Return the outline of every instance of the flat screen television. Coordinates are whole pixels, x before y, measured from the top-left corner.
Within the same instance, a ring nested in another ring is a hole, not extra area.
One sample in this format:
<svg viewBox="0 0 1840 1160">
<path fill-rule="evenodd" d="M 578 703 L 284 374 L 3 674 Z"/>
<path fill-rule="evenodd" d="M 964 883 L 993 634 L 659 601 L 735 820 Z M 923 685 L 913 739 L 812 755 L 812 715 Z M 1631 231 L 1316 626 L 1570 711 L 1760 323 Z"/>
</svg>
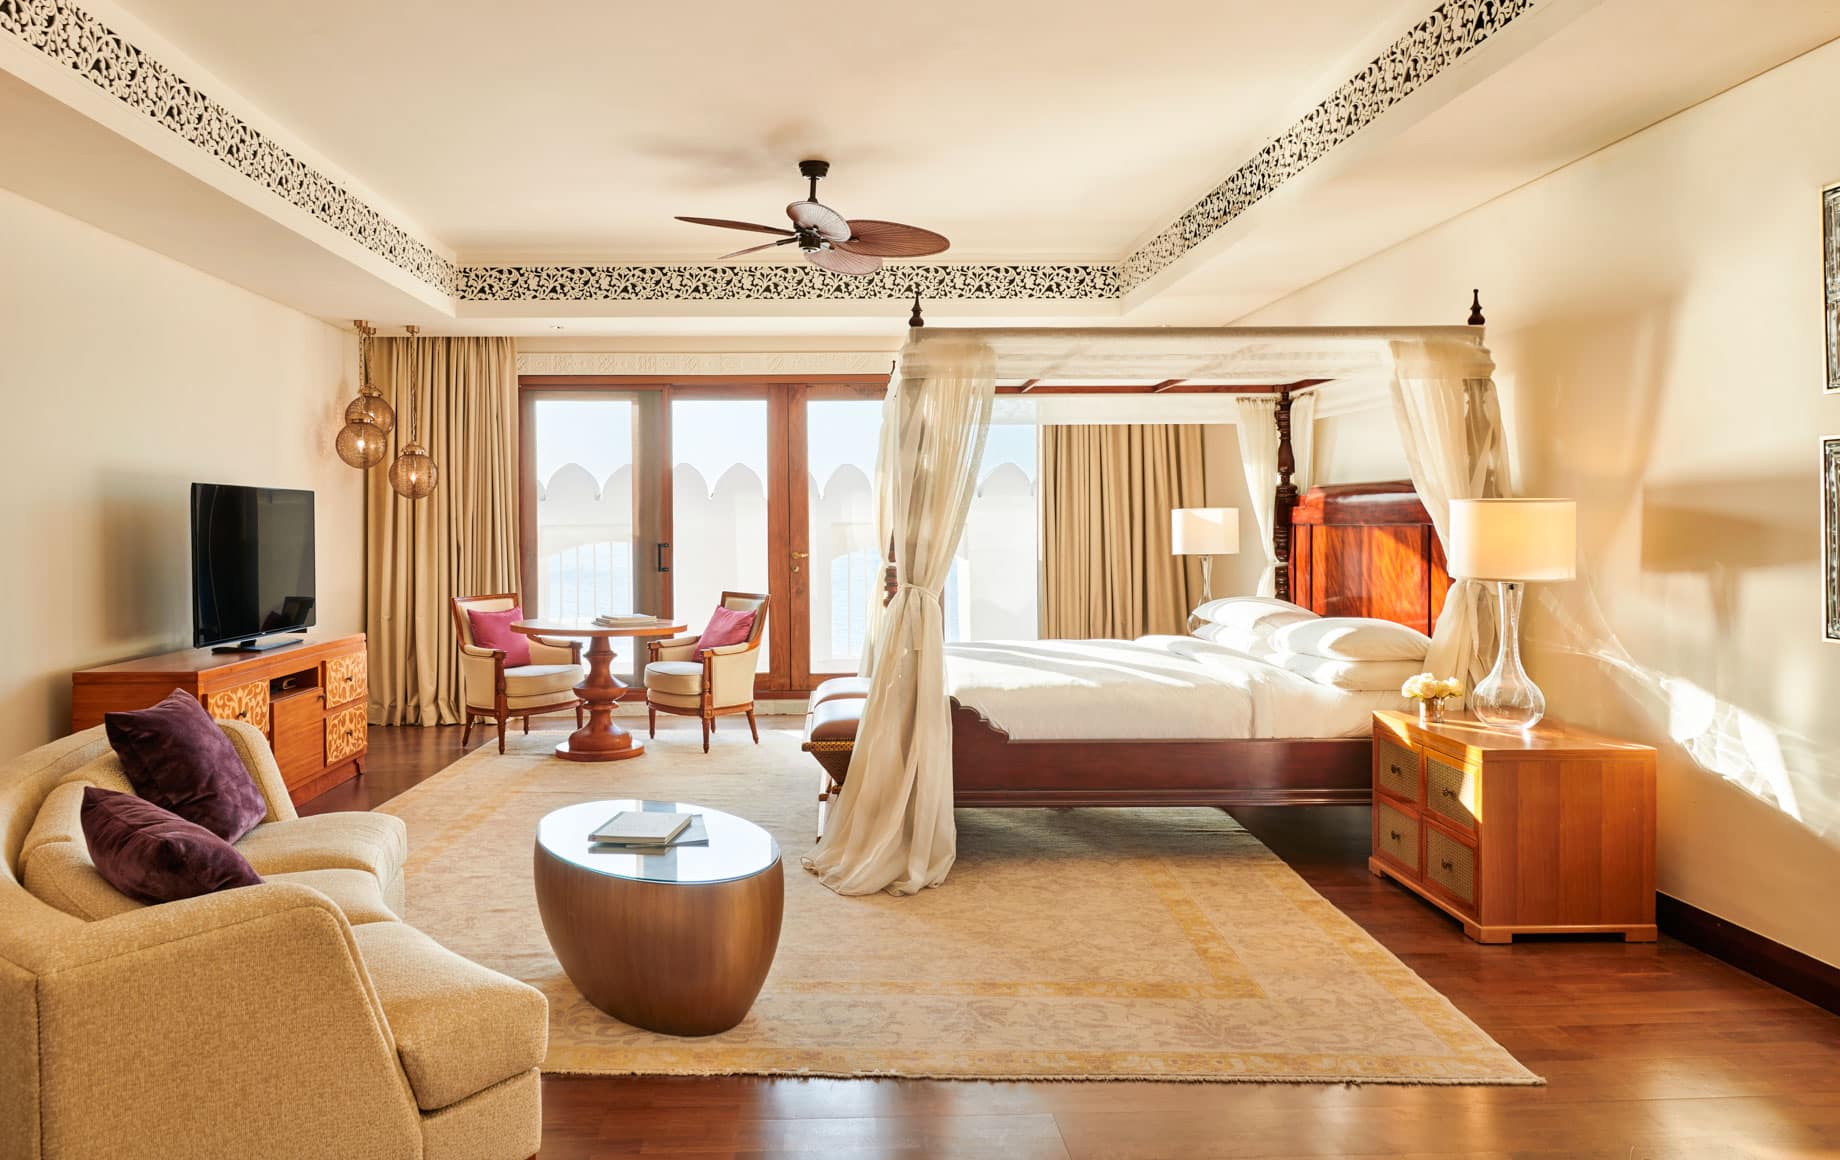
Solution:
<svg viewBox="0 0 1840 1160">
<path fill-rule="evenodd" d="M 191 529 L 194 629 L 194 646 L 219 645 L 219 651 L 242 651 L 278 647 L 298 641 L 259 641 L 265 635 L 304 631 L 316 621 L 315 578 L 314 497 L 312 491 L 202 483 L 191 484 Z"/>
</svg>

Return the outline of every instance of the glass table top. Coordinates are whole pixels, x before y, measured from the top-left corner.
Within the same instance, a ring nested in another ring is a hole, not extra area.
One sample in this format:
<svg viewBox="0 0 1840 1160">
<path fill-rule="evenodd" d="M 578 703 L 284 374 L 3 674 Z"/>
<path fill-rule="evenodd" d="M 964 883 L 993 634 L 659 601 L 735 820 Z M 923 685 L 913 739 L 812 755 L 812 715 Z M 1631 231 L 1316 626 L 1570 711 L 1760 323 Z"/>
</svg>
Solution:
<svg viewBox="0 0 1840 1160">
<path fill-rule="evenodd" d="M 782 856 L 776 841 L 765 829 L 743 818 L 693 803 L 629 799 L 613 799 L 580 803 L 552 811 L 538 823 L 537 844 L 552 856 L 591 873 L 635 881 L 688 885 L 726 882 L 753 876 L 770 868 Z M 638 854 L 596 847 L 588 835 L 623 810 L 701 815 L 708 835 L 708 845 L 677 845 L 660 854 Z"/>
</svg>

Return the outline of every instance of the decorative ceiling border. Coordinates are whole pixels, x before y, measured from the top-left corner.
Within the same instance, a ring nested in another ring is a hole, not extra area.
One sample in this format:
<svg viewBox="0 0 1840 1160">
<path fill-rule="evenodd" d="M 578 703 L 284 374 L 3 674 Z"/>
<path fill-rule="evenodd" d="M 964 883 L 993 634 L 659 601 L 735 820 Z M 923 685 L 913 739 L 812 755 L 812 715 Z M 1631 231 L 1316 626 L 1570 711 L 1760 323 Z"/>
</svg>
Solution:
<svg viewBox="0 0 1840 1160">
<path fill-rule="evenodd" d="M 702 265 L 682 264 L 458 266 L 329 177 L 318 171 L 70 0 L 0 0 L 0 28 L 260 186 L 424 283 L 462 301 L 750 301 L 935 299 L 1084 301 L 1118 299 L 1167 267 L 1543 0 L 1447 0 L 1121 264 L 930 264 L 891 266 L 868 278 L 838 276 L 803 264 Z"/>
<path fill-rule="evenodd" d="M 548 301 L 694 301 L 905 300 L 917 296 L 935 300 L 1114 300 L 1120 296 L 1119 271 L 1116 265 L 1010 264 L 995 265 L 911 264 L 888 266 L 871 276 L 844 276 L 801 264 L 700 265 L 461 266 L 459 298 L 472 302 Z"/>
<path fill-rule="evenodd" d="M 522 375 L 616 375 L 657 376 L 831 374 L 887 375 L 895 356 L 893 351 L 875 352 L 801 351 L 775 352 L 710 352 L 682 353 L 585 351 L 579 352 L 534 352 L 517 353 L 517 372 Z"/>
<path fill-rule="evenodd" d="M 457 282 L 456 266 L 329 177 L 294 155 L 117 32 L 68 0 L 0 0 L 0 28 L 257 184 L 428 285 L 451 295 Z"/>
<path fill-rule="evenodd" d="M 1540 2 L 1536 0 L 1447 0 L 1265 147 L 1121 264 L 1122 289 L 1127 292 L 1144 283 L 1225 226 Z"/>
</svg>

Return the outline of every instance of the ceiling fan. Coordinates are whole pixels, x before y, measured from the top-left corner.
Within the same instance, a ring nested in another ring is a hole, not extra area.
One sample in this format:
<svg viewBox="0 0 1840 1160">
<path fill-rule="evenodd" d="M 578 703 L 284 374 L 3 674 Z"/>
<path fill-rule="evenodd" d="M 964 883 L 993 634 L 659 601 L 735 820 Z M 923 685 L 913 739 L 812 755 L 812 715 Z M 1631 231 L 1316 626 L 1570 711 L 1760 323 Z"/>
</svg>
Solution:
<svg viewBox="0 0 1840 1160">
<path fill-rule="evenodd" d="M 848 219 L 816 200 L 817 182 L 828 174 L 829 162 L 821 160 L 801 160 L 799 171 L 810 183 L 808 199 L 792 202 L 785 208 L 793 229 L 723 219 L 677 216 L 677 221 L 784 236 L 775 241 L 721 255 L 723 260 L 796 243 L 806 260 L 821 268 L 840 274 L 869 276 L 882 268 L 884 258 L 916 257 L 942 252 L 948 248 L 949 240 L 936 232 L 892 222 L 870 219 Z"/>
</svg>

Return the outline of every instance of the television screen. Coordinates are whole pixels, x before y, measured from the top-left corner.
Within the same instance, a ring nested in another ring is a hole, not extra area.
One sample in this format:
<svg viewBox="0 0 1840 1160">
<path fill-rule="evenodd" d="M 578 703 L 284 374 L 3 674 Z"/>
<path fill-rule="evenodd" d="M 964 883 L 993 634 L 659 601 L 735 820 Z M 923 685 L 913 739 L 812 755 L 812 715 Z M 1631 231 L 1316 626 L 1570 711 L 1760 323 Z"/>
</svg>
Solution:
<svg viewBox="0 0 1840 1160">
<path fill-rule="evenodd" d="M 250 640 L 263 635 L 303 629 L 315 623 L 314 495 L 311 491 L 193 483 L 191 497 L 194 633 L 195 646 Z"/>
</svg>

